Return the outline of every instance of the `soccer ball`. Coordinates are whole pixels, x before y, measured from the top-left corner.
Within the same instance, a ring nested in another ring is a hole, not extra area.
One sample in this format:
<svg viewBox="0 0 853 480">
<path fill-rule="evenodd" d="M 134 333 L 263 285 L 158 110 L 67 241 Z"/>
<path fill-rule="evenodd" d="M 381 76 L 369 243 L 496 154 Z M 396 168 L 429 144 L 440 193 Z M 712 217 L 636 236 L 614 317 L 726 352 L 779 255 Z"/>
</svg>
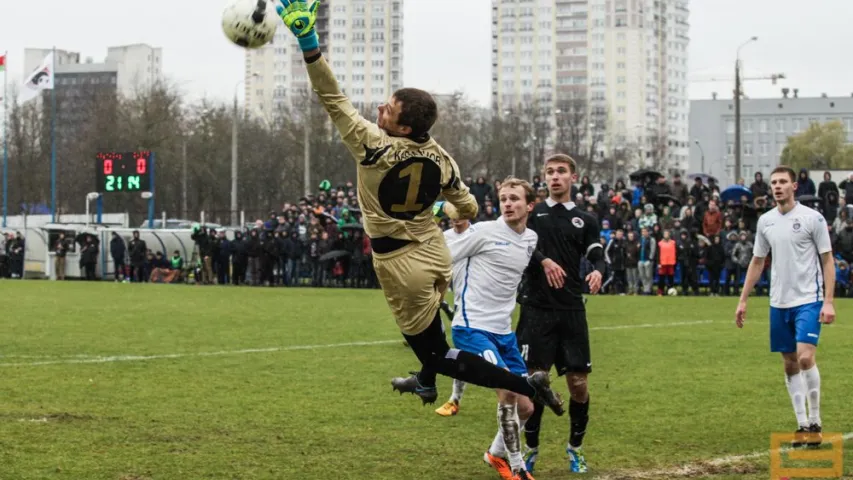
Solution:
<svg viewBox="0 0 853 480">
<path fill-rule="evenodd" d="M 667 290 L 667 295 L 670 296 L 677 296 L 678 294 L 678 292 L 676 288 L 672 287 Z"/>
<path fill-rule="evenodd" d="M 277 28 L 283 22 L 276 12 L 275 0 L 231 0 L 231 3 L 224 9 L 222 17 L 222 29 L 228 39 L 239 46 L 253 49 L 262 47 L 272 41 Z"/>
</svg>

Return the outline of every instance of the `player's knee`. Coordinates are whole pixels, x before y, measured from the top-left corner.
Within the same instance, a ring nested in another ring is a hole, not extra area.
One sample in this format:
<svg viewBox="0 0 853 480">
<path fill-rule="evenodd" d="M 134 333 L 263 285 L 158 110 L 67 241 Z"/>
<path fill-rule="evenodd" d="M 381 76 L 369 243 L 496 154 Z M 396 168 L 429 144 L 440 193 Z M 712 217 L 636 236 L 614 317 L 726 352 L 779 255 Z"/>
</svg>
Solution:
<svg viewBox="0 0 853 480">
<path fill-rule="evenodd" d="M 524 396 L 517 396 L 517 407 L 518 415 L 520 420 L 527 420 L 533 414 L 534 410 L 534 406 L 532 402 L 528 397 Z"/>
<path fill-rule="evenodd" d="M 572 397 L 585 396 L 587 392 L 587 377 L 585 374 L 581 374 L 569 373 L 566 377 L 569 390 Z"/>
<path fill-rule="evenodd" d="M 814 356 L 814 352 L 810 351 L 806 351 L 804 352 L 798 352 L 797 359 L 797 364 L 800 370 L 807 370 L 813 367 L 815 362 Z"/>
</svg>

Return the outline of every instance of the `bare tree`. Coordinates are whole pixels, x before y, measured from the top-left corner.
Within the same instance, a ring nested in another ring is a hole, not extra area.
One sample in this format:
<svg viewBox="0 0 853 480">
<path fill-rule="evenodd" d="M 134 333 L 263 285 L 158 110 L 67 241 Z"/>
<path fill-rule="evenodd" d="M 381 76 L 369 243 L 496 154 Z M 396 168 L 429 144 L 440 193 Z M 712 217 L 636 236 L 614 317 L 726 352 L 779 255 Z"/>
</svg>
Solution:
<svg viewBox="0 0 853 480">
<path fill-rule="evenodd" d="M 670 167 L 672 162 L 669 159 L 669 139 L 665 130 L 662 128 L 651 131 L 648 135 L 646 148 L 647 157 L 651 162 L 651 168 L 663 173 Z"/>
<path fill-rule="evenodd" d="M 605 138 L 606 124 L 606 113 L 594 113 L 585 98 L 566 98 L 558 101 L 555 126 L 557 150 L 571 156 L 577 160 L 584 175 L 594 176 L 599 167 L 596 162 L 600 157 L 599 151 Z"/>
</svg>

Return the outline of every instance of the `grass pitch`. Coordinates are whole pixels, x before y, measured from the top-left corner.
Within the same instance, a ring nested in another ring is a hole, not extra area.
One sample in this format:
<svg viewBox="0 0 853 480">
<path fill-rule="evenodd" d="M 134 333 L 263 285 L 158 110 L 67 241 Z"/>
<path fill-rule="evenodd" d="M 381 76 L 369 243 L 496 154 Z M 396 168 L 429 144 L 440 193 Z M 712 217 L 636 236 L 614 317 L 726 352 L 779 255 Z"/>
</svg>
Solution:
<svg viewBox="0 0 853 480">
<path fill-rule="evenodd" d="M 206 287 L 69 282 L 0 281 L 0 480 L 58 479 L 119 480 L 245 479 L 493 479 L 498 477 L 480 461 L 496 430 L 494 393 L 474 386 L 467 388 L 459 416 L 442 419 L 410 395 L 401 397 L 392 391 L 388 380 L 418 366 L 415 357 L 404 345 L 379 291 Z M 747 329 L 733 327 L 734 298 L 686 298 L 592 297 L 588 305 L 594 368 L 590 381 L 592 406 L 586 452 L 591 478 L 768 478 L 770 433 L 791 431 L 795 423 L 778 354 L 768 352 L 767 299 L 751 299 Z M 824 431 L 853 432 L 852 328 L 848 323 L 853 304 L 841 299 L 837 302 L 838 324 L 824 328 L 818 355 L 822 378 L 822 412 Z M 569 422 L 546 411 L 536 479 L 568 478 L 564 452 Z M 450 380 L 439 378 L 440 402 L 450 394 Z M 847 452 L 844 472 L 853 473 L 853 453 Z M 553 378 L 565 396 L 565 381 Z"/>
</svg>

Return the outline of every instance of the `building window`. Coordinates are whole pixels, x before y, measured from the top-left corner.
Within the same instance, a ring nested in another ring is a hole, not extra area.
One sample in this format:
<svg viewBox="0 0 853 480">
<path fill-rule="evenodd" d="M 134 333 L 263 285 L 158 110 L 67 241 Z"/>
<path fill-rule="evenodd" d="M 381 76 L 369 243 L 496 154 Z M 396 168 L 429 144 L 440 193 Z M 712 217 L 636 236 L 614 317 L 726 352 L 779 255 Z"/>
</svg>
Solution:
<svg viewBox="0 0 853 480">
<path fill-rule="evenodd" d="M 759 125 L 759 129 L 760 133 L 767 133 L 768 131 L 768 121 L 766 120 L 760 120 Z"/>
<path fill-rule="evenodd" d="M 747 156 L 750 156 L 754 154 L 753 148 L 753 144 L 748 142 L 743 144 L 743 154 Z"/>
<path fill-rule="evenodd" d="M 730 142 L 728 143 L 727 144 L 727 155 L 734 155 L 734 143 Z"/>
<path fill-rule="evenodd" d="M 761 156 L 767 156 L 769 153 L 769 144 L 767 143 L 760 143 L 759 148 L 759 152 Z"/>
<path fill-rule="evenodd" d="M 746 133 L 753 133 L 753 124 L 752 120 L 744 120 L 743 123 L 743 132 Z"/>
<path fill-rule="evenodd" d="M 793 119 L 792 133 L 798 133 L 802 131 L 801 123 L 801 119 Z"/>
<path fill-rule="evenodd" d="M 783 119 L 777 119 L 776 122 L 776 132 L 780 133 L 784 133 L 785 131 L 785 120 Z"/>
<path fill-rule="evenodd" d="M 727 120 L 726 123 L 726 130 L 728 134 L 734 134 L 735 132 L 735 124 L 733 120 Z"/>
</svg>

